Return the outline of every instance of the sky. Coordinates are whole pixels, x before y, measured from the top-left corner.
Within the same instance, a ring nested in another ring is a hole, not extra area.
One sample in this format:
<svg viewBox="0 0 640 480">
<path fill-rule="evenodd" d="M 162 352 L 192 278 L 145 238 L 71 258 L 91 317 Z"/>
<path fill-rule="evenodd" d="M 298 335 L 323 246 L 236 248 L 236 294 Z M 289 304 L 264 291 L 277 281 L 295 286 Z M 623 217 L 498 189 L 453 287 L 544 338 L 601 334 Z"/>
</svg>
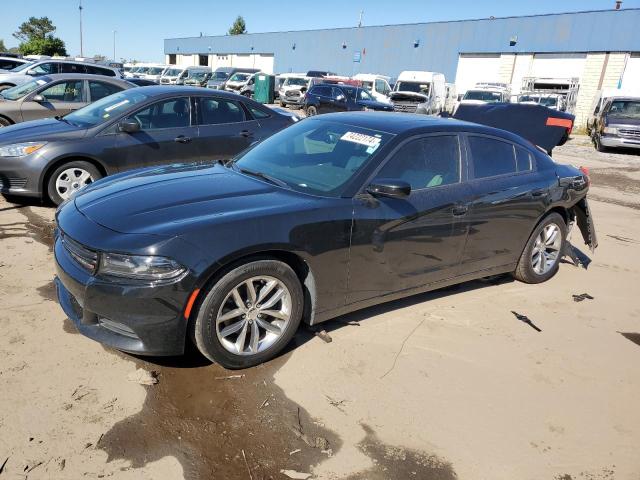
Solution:
<svg viewBox="0 0 640 480">
<path fill-rule="evenodd" d="M 83 0 L 83 52 L 86 57 L 100 54 L 112 58 L 114 31 L 116 42 L 116 57 L 144 61 L 163 61 L 163 39 L 168 38 L 225 34 L 237 16 L 243 15 L 249 33 L 357 26 L 361 10 L 363 13 L 363 25 L 375 25 L 510 16 L 590 10 L 613 9 L 615 0 L 361 0 L 235 0 Z M 65 40 L 69 55 L 80 55 L 79 0 L 0 0 L 0 37 L 9 49 L 19 43 L 12 35 L 21 23 L 31 16 L 48 16 L 57 28 L 55 35 Z M 640 0 L 624 0 L 622 8 L 640 8 Z"/>
</svg>

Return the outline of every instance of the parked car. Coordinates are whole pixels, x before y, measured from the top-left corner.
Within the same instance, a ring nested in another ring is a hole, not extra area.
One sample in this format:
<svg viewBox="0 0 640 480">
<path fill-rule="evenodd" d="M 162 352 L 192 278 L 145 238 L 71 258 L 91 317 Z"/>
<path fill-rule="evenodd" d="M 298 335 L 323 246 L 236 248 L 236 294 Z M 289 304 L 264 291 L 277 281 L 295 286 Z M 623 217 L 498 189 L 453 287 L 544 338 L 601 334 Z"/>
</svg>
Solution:
<svg viewBox="0 0 640 480">
<path fill-rule="evenodd" d="M 495 86 L 477 86 L 466 91 L 462 97 L 460 104 L 477 104 L 500 103 L 508 103 L 510 100 L 510 92 L 508 89 Z"/>
<path fill-rule="evenodd" d="M 151 65 L 143 72 L 135 74 L 136 77 L 152 81 L 157 84 L 160 83 L 160 79 L 164 73 L 168 70 L 174 66 L 171 65 Z"/>
<path fill-rule="evenodd" d="M 330 84 L 319 84 L 311 87 L 311 89 L 306 93 L 303 107 L 307 116 L 313 116 L 319 114 L 346 111 L 372 110 L 393 112 L 393 106 L 388 103 L 379 102 L 374 99 L 369 92 L 365 89 L 348 85 Z"/>
<path fill-rule="evenodd" d="M 172 67 L 166 70 L 166 71 L 160 79 L 160 84 L 166 85 L 164 84 L 184 85 L 186 80 L 202 74 L 203 73 L 211 73 L 211 68 L 206 66 L 189 66 L 187 67 Z"/>
<path fill-rule="evenodd" d="M 247 72 L 243 72 L 239 71 L 231 75 L 225 83 L 224 88 L 225 90 L 234 92 L 239 93 L 242 88 L 252 77 L 255 73 Z"/>
<path fill-rule="evenodd" d="M 362 82 L 361 86 L 369 91 L 376 101 L 387 103 L 390 103 L 389 95 L 391 92 L 391 88 L 389 84 L 390 77 L 374 74 L 358 73 L 353 78 Z"/>
<path fill-rule="evenodd" d="M 127 81 L 110 77 L 82 74 L 56 74 L 54 75 L 45 75 L 24 84 L 4 90 L 0 94 L 0 127 L 5 127 L 13 124 L 32 120 L 65 115 L 114 93 L 134 87 Z"/>
<path fill-rule="evenodd" d="M 184 85 L 189 86 L 196 86 L 205 87 L 210 79 L 212 75 L 212 71 L 194 71 L 189 77 L 184 80 Z"/>
<path fill-rule="evenodd" d="M 505 131 L 452 120 L 392 114 L 350 112 L 302 120 L 251 148 L 226 165 L 166 166 L 125 173 L 89 186 L 58 210 L 55 249 L 58 301 L 80 333 L 114 348 L 138 354 L 181 355 L 190 338 L 205 356 L 227 368 L 245 368 L 274 358 L 289 342 L 302 322 L 313 325 L 368 306 L 494 274 L 512 273 L 518 280 L 533 284 L 546 281 L 558 272 L 569 227 L 576 221 L 591 248 L 598 246 L 587 200 L 588 176 L 573 166 L 558 164 L 526 140 Z"/>
<path fill-rule="evenodd" d="M 400 73 L 392 91 L 389 96 L 394 106 L 395 111 L 411 113 L 432 114 L 437 114 L 441 112 L 445 109 L 445 100 L 446 96 L 445 83 L 445 78 L 442 73 L 421 71 L 404 71 Z"/>
<path fill-rule="evenodd" d="M 636 149 L 640 149 L 640 96 L 632 97 L 615 97 L 607 100 L 595 119 L 592 129 L 592 138 L 597 150 L 602 152 L 610 148 L 623 147 Z"/>
<path fill-rule="evenodd" d="M 121 78 L 120 72 L 116 69 L 104 66 L 82 62 L 52 59 L 47 59 L 30 63 L 26 63 L 6 72 L 0 72 L 0 91 L 9 88 L 29 82 L 35 77 L 60 73 L 81 73 Z"/>
<path fill-rule="evenodd" d="M 287 105 L 300 106 L 304 105 L 304 96 L 310 85 L 311 81 L 311 77 L 308 77 L 302 74 L 294 75 L 293 74 L 286 77 L 279 91 L 279 103 L 282 108 L 289 106 Z"/>
<path fill-rule="evenodd" d="M 27 63 L 32 63 L 28 60 L 14 57 L 0 56 L 0 70 L 11 70 L 19 66 L 23 65 Z"/>
<path fill-rule="evenodd" d="M 201 162 L 219 159 L 229 159 L 252 144 L 293 123 L 293 118 L 280 114 L 249 99 L 228 93 L 189 87 L 154 86 L 133 88 L 111 95 L 66 116 L 23 123 L 0 129 L 0 173 L 1 193 L 46 198 L 57 204 L 69 198 L 82 187 L 102 177 L 134 168 L 178 162 Z"/>
<path fill-rule="evenodd" d="M 237 72 L 252 73 L 256 73 L 261 70 L 254 68 L 228 67 L 218 67 L 213 73 L 211 79 L 207 83 L 207 88 L 216 89 L 220 89 L 224 90 L 227 80 Z"/>
<path fill-rule="evenodd" d="M 518 103 L 533 104 L 539 104 L 551 109 L 559 111 L 566 111 L 566 106 L 564 94 L 554 93 L 526 93 L 518 96 Z"/>
</svg>

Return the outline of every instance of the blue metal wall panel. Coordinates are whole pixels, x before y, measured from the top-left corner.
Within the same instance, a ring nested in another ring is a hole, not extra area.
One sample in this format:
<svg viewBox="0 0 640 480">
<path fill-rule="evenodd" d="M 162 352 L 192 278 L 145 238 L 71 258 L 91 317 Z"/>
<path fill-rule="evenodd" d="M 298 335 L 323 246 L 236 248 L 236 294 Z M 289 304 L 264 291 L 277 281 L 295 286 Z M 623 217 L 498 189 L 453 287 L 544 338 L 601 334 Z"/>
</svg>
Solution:
<svg viewBox="0 0 640 480">
<path fill-rule="evenodd" d="M 192 54 L 222 53 L 239 54 L 264 53 L 275 54 L 274 72 L 302 72 L 312 69 L 335 71 L 340 74 L 349 75 L 360 72 L 372 72 L 395 76 L 402 70 L 425 70 L 443 72 L 448 80 L 454 79 L 459 53 L 549 53 L 615 51 L 640 51 L 640 36 L 636 31 L 640 25 L 640 9 L 627 9 L 618 11 L 612 10 L 460 21 L 300 31 L 262 33 L 233 36 L 218 36 L 166 39 L 164 43 L 165 53 Z M 362 53 L 360 63 L 353 62 L 355 50 Z M 509 40 L 517 35 L 517 44 L 513 47 L 509 46 Z"/>
</svg>

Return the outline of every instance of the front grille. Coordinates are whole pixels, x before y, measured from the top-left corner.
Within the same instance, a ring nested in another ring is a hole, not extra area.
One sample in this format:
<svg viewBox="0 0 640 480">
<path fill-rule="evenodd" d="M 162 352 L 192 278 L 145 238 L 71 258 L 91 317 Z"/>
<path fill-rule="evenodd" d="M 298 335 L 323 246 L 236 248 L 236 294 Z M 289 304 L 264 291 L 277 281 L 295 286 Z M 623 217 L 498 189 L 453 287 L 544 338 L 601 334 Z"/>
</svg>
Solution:
<svg viewBox="0 0 640 480">
<path fill-rule="evenodd" d="M 622 135 L 627 136 L 640 137 L 640 129 L 618 129 L 619 134 Z"/>
<path fill-rule="evenodd" d="M 96 269 L 98 261 L 98 253 L 87 248 L 70 238 L 61 232 L 61 239 L 64 247 L 74 260 L 86 270 L 93 274 Z"/>
<path fill-rule="evenodd" d="M 410 102 L 402 102 L 397 101 L 393 102 L 394 111 L 399 112 L 415 113 L 417 109 L 418 105 L 418 103 Z"/>
<path fill-rule="evenodd" d="M 170 80 L 166 78 L 161 78 L 160 81 L 160 83 L 165 84 L 169 84 L 170 82 Z"/>
<path fill-rule="evenodd" d="M 287 97 L 298 97 L 300 96 L 300 92 L 298 91 L 289 91 L 284 95 Z"/>
</svg>

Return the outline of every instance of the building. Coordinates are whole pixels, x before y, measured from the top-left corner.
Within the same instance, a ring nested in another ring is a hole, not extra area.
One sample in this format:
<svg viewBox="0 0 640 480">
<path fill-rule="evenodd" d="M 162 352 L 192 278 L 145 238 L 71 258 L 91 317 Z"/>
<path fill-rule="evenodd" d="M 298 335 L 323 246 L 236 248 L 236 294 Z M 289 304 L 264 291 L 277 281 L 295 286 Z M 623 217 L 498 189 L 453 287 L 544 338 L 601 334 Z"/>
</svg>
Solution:
<svg viewBox="0 0 640 480">
<path fill-rule="evenodd" d="M 365 71 L 396 77 L 402 70 L 426 70 L 444 73 L 448 82 L 455 82 L 458 93 L 463 92 L 478 82 L 496 81 L 510 83 L 513 93 L 518 93 L 524 77 L 578 78 L 579 88 L 576 109 L 576 122 L 579 126 L 588 114 L 595 93 L 599 88 L 640 86 L 640 9 L 612 10 L 410 24 L 263 33 L 166 39 L 164 47 L 167 63 L 183 65 L 235 66 L 260 68 L 267 73 L 304 72 L 311 69 L 333 71 L 346 76 Z"/>
</svg>

